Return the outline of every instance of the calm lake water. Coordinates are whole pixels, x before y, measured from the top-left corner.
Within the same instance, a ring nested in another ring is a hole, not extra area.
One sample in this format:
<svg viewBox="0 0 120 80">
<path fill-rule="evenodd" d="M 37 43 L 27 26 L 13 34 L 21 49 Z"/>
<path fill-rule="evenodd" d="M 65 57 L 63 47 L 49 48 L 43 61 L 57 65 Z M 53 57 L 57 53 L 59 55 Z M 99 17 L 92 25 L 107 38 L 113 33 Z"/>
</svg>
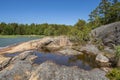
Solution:
<svg viewBox="0 0 120 80">
<path fill-rule="evenodd" d="M 37 37 L 18 37 L 16 38 L 0 38 L 0 48 L 8 46 L 14 44 L 23 42 L 31 40 L 38 39 Z"/>
<path fill-rule="evenodd" d="M 70 56 L 66 55 L 67 56 L 63 55 L 59 55 L 54 53 L 47 53 L 35 51 L 33 52 L 35 56 L 36 54 L 37 57 L 34 61 L 34 63 L 39 65 L 40 64 L 45 62 L 46 61 L 51 61 L 55 63 L 60 65 L 71 66 L 76 66 L 82 69 L 86 70 L 90 70 L 94 68 L 98 68 L 99 67 L 96 63 L 95 65 L 95 60 L 93 56 L 83 55 L 74 55 Z M 5 54 L 6 57 L 13 57 L 18 55 L 19 53 L 20 55 L 19 51 L 18 53 L 10 54 Z"/>
</svg>

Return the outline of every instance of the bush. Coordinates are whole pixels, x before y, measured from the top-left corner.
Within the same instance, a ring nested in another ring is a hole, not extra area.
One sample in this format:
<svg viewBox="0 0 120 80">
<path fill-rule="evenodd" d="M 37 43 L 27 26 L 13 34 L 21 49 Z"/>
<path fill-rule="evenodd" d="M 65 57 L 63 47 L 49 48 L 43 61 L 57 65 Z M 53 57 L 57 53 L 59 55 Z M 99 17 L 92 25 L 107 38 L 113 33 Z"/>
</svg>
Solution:
<svg viewBox="0 0 120 80">
<path fill-rule="evenodd" d="M 115 55 L 115 61 L 118 67 L 120 67 L 120 46 L 116 46 L 115 49 L 116 50 Z"/>
<path fill-rule="evenodd" d="M 120 80 L 120 69 L 113 69 L 112 71 L 108 72 L 106 76 L 111 80 Z"/>
<path fill-rule="evenodd" d="M 68 35 L 69 35 L 70 39 L 74 42 L 76 42 L 80 44 L 83 44 L 87 42 L 87 40 L 88 42 L 90 38 L 89 34 L 91 30 L 89 29 L 91 28 L 87 28 L 87 27 L 82 30 L 78 30 L 78 29 L 74 27 L 75 28 L 71 28 L 71 30 Z"/>
<path fill-rule="evenodd" d="M 116 52 L 115 51 L 116 55 L 115 56 L 117 60 L 120 59 L 120 46 L 116 46 L 115 48 Z"/>
</svg>

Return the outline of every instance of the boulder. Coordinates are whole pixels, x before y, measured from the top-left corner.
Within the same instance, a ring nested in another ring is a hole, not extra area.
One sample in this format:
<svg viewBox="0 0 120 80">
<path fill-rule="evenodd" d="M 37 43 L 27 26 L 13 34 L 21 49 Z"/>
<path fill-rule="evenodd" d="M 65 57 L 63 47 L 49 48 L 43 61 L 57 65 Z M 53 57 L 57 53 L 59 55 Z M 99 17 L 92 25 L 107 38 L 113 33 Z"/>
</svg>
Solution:
<svg viewBox="0 0 120 80">
<path fill-rule="evenodd" d="M 109 62 L 109 59 L 101 54 L 98 54 L 96 57 L 96 61 L 103 62 L 104 63 Z"/>
<path fill-rule="evenodd" d="M 53 51 L 51 52 L 56 51 L 57 51 L 63 48 L 64 47 L 68 46 L 72 46 L 72 44 L 69 39 L 68 37 L 64 36 L 59 36 L 61 37 L 57 37 L 53 38 L 53 40 L 50 44 L 46 45 L 43 45 L 42 48 L 47 51 Z"/>
<path fill-rule="evenodd" d="M 58 36 L 60 37 L 55 37 L 53 42 L 48 45 L 55 47 L 58 46 L 71 46 L 72 44 L 69 39 L 68 37 L 64 36 Z"/>
<path fill-rule="evenodd" d="M 102 80 L 110 80 L 104 76 L 106 75 L 104 74 L 107 74 L 103 71 L 99 69 L 95 69 L 90 71 L 85 71 L 79 68 L 75 67 L 69 67 L 56 65 L 55 63 L 48 61 L 44 63 L 43 63 L 40 65 L 39 66 L 35 71 L 33 71 L 31 76 L 29 80 L 99 80 L 97 79 Z"/>
<path fill-rule="evenodd" d="M 99 49 L 94 45 L 90 44 L 86 44 L 88 45 L 82 47 L 80 50 L 82 52 L 87 54 L 96 55 L 100 53 Z"/>
<path fill-rule="evenodd" d="M 104 25 L 93 30 L 92 29 L 91 35 L 97 39 L 101 39 L 105 45 L 110 46 L 108 47 L 113 47 L 113 45 L 120 45 L 120 22 L 114 22 L 116 23 L 107 24 L 109 25 Z"/>
</svg>

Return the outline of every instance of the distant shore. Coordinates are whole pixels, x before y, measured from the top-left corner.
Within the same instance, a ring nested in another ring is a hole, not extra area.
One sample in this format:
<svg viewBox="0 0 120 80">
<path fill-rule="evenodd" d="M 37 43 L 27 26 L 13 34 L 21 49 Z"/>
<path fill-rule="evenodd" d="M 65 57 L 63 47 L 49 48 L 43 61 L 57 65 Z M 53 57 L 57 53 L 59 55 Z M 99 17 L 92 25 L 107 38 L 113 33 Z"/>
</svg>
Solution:
<svg viewBox="0 0 120 80">
<path fill-rule="evenodd" d="M 40 38 L 45 36 L 43 35 L 0 35 L 0 38 L 12 38 L 25 37 L 37 37 Z"/>
</svg>

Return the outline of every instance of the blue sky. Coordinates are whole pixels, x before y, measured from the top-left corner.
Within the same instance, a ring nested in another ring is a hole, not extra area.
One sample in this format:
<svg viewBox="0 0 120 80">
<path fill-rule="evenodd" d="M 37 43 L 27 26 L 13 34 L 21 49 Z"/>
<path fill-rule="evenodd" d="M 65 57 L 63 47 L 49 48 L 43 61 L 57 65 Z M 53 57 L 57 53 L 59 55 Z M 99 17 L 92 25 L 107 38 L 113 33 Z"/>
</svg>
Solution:
<svg viewBox="0 0 120 80">
<path fill-rule="evenodd" d="M 89 13 L 99 4 L 100 0 L 0 0 L 0 22 L 12 23 L 13 22 L 27 24 L 35 23 L 39 24 L 44 23 L 50 23 L 50 24 L 54 23 L 59 24 L 63 24 L 72 25 L 76 23 L 78 19 L 83 19 L 87 21 L 89 17 Z"/>
</svg>

